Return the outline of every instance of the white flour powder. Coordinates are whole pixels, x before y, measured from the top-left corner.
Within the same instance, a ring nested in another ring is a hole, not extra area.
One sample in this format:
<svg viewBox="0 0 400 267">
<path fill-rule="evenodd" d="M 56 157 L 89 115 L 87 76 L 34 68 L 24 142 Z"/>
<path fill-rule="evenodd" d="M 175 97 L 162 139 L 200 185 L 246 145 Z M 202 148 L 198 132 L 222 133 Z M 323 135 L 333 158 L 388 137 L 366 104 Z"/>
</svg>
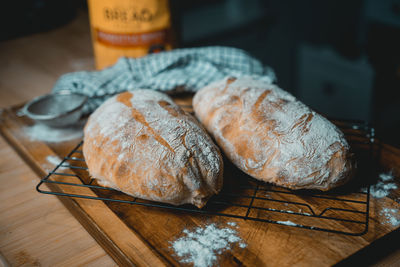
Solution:
<svg viewBox="0 0 400 267">
<path fill-rule="evenodd" d="M 183 232 L 186 236 L 180 238 L 173 242 L 172 241 L 172 246 L 177 256 L 181 257 L 181 263 L 192 263 L 196 267 L 206 267 L 214 265 L 217 260 L 217 255 L 221 255 L 223 251 L 229 250 L 232 246 L 232 244 L 240 242 L 241 240 L 234 229 L 228 228 L 218 228 L 215 224 L 211 224 L 204 227 L 198 227 L 192 232 L 185 229 Z M 240 248 L 244 248 L 248 245 L 242 242 L 238 244 Z M 231 226 L 236 226 L 236 223 L 227 223 Z"/>
<path fill-rule="evenodd" d="M 50 155 L 46 157 L 46 163 L 42 164 L 42 167 L 48 172 L 49 172 L 53 171 L 56 166 L 62 161 L 58 156 L 52 155 Z M 58 171 L 68 169 L 67 167 L 61 167 L 61 165 L 58 169 Z M 64 164 L 66 164 L 65 162 Z"/>
<path fill-rule="evenodd" d="M 53 165 L 56 166 L 61 163 L 62 160 L 59 157 L 50 155 L 46 157 L 46 160 Z M 64 169 L 68 169 L 65 167 L 60 166 L 58 169 L 62 170 Z"/>
<path fill-rule="evenodd" d="M 380 214 L 386 218 L 386 222 L 391 224 L 396 227 L 400 225 L 400 214 L 399 210 L 395 209 L 385 208 L 381 210 Z"/>
<path fill-rule="evenodd" d="M 237 223 L 233 222 L 229 222 L 227 223 L 229 226 L 236 227 L 237 225 Z"/>
<path fill-rule="evenodd" d="M 299 225 L 293 222 L 288 220 L 289 221 L 277 221 L 278 224 L 290 226 L 297 226 Z"/>
<path fill-rule="evenodd" d="M 381 198 L 385 197 L 389 195 L 391 190 L 397 189 L 398 187 L 396 183 L 394 183 L 394 176 L 391 171 L 387 173 L 383 173 L 379 174 L 377 183 L 371 186 L 370 191 L 371 195 L 375 198 Z M 400 225 L 400 212 L 398 209 L 390 208 L 382 208 L 379 213 L 385 218 L 385 223 L 390 224 L 396 227 Z"/>
<path fill-rule="evenodd" d="M 65 128 L 54 128 L 41 124 L 36 124 L 29 127 L 25 127 L 24 130 L 29 137 L 31 141 L 40 140 L 38 141 L 53 142 L 61 142 L 81 138 L 83 135 L 82 125 Z"/>
<path fill-rule="evenodd" d="M 396 184 L 396 183 L 393 182 L 394 178 L 393 174 L 390 172 L 388 173 L 381 173 L 379 176 L 377 183 L 371 186 L 370 191 L 371 195 L 375 198 L 382 198 L 387 196 L 390 194 L 390 190 L 396 189 L 398 188 Z"/>
</svg>

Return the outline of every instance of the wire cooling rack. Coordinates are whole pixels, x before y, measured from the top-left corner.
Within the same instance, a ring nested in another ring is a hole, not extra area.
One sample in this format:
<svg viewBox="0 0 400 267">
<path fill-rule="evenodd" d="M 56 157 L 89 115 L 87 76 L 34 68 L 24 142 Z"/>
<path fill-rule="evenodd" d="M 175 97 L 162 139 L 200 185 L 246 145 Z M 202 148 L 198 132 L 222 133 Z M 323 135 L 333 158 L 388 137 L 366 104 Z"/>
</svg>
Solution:
<svg viewBox="0 0 400 267">
<path fill-rule="evenodd" d="M 97 184 L 95 179 L 89 176 L 81 148 L 83 143 L 81 142 L 44 178 L 40 181 L 36 188 L 41 193 L 62 196 L 132 204 L 173 211 L 181 211 L 207 215 L 222 216 L 302 228 L 305 229 L 357 236 L 365 234 L 368 230 L 370 190 L 369 186 L 372 177 L 376 177 L 372 158 L 375 130 L 362 121 L 335 120 L 334 122 L 345 134 L 356 157 L 358 168 L 356 176 L 350 183 L 338 189 L 325 193 L 319 191 L 301 190 L 294 191 L 255 180 L 242 172 L 225 160 L 224 187 L 220 193 L 209 200 L 205 208 L 199 209 L 191 205 L 175 206 L 168 204 L 143 200 L 129 196 L 112 188 L 103 187 Z M 42 184 L 53 184 L 52 191 L 43 188 Z"/>
</svg>

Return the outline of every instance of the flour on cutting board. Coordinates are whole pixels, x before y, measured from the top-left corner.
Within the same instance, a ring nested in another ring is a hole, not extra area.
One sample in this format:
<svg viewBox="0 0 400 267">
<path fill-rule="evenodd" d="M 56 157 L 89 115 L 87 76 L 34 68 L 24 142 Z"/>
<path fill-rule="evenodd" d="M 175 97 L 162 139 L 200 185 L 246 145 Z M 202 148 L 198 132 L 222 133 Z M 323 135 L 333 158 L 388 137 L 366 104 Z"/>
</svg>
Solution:
<svg viewBox="0 0 400 267">
<path fill-rule="evenodd" d="M 237 223 L 235 222 L 229 222 L 227 223 L 229 226 L 236 227 L 237 227 Z"/>
<path fill-rule="evenodd" d="M 61 162 L 62 160 L 57 156 L 50 155 L 46 157 L 46 160 L 50 163 L 55 166 L 58 166 Z M 62 169 L 68 169 L 65 167 L 61 166 L 58 169 L 64 170 Z"/>
<path fill-rule="evenodd" d="M 219 255 L 226 251 L 230 250 L 235 243 L 240 243 L 237 245 L 241 248 L 247 247 L 246 243 L 241 242 L 241 238 L 238 236 L 237 231 L 231 228 L 218 228 L 216 224 L 210 224 L 204 227 L 198 227 L 192 231 L 186 229 L 182 232 L 186 235 L 171 243 L 176 255 L 180 257 L 182 263 L 192 263 L 194 267 L 204 267 L 213 266 L 217 261 L 217 255 Z M 227 224 L 232 227 L 236 227 L 237 223 L 231 222 Z"/>
<path fill-rule="evenodd" d="M 381 198 L 386 197 L 390 194 L 391 190 L 397 189 L 398 187 L 394 180 L 394 176 L 392 172 L 385 173 L 380 173 L 377 181 L 375 185 L 371 185 L 370 190 L 371 196 L 377 199 Z M 400 209 L 393 208 L 393 206 L 388 207 L 380 206 L 385 204 L 384 200 L 381 205 L 378 205 L 379 210 L 378 214 L 384 219 L 383 222 L 387 224 L 391 224 L 392 226 L 396 227 L 400 226 Z M 378 204 L 381 202 L 376 202 Z"/>
<path fill-rule="evenodd" d="M 400 225 L 400 212 L 398 209 L 390 208 L 383 208 L 380 213 L 381 216 L 384 216 L 385 220 L 386 218 L 386 223 L 390 223 L 392 225 L 396 227 Z"/>
<path fill-rule="evenodd" d="M 34 124 L 33 126 L 25 127 L 24 128 L 25 133 L 28 135 L 31 141 L 41 141 L 50 142 L 54 143 L 67 141 L 77 139 L 82 137 L 83 133 L 82 126 L 80 125 L 63 128 L 54 128 L 41 124 Z"/>
<path fill-rule="evenodd" d="M 46 157 L 46 163 L 42 164 L 42 167 L 48 172 L 52 171 L 54 168 L 60 164 L 62 160 L 57 156 L 55 155 L 50 155 Z M 60 170 L 64 170 L 69 168 L 62 166 L 61 166 L 57 169 Z"/>
<path fill-rule="evenodd" d="M 290 226 L 297 226 L 299 225 L 293 222 L 288 220 L 289 221 L 277 221 L 278 224 Z"/>
<path fill-rule="evenodd" d="M 389 195 L 391 190 L 397 189 L 399 187 L 394 182 L 394 178 L 393 173 L 389 172 L 387 173 L 381 173 L 379 176 L 377 183 L 371 186 L 370 191 L 371 195 L 375 198 L 381 198 L 385 197 Z"/>
</svg>

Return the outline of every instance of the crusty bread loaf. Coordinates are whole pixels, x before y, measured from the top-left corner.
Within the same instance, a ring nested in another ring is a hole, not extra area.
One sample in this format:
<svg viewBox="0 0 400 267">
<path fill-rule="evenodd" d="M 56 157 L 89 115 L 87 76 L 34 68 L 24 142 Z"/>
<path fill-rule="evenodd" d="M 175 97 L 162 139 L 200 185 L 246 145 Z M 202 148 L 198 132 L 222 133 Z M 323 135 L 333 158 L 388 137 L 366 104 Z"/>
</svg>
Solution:
<svg viewBox="0 0 400 267">
<path fill-rule="evenodd" d="M 342 132 L 334 125 L 326 119 L 313 111 L 287 92 L 268 82 L 264 82 L 259 78 L 246 76 L 241 78 L 227 78 L 209 85 L 197 92 L 193 100 L 194 111 L 197 117 L 214 137 L 217 143 L 229 159 L 238 167 L 251 176 L 257 179 L 293 189 L 312 189 L 327 190 L 345 183 L 352 174 L 353 164 L 352 157 L 347 143 Z"/>
<path fill-rule="evenodd" d="M 152 90 L 137 90 L 133 92 L 126 92 L 113 97 L 101 105 L 90 117 L 84 129 L 84 138 L 83 153 L 91 175 L 96 178 L 99 184 L 117 189 L 135 197 L 178 205 L 187 203 L 191 203 L 199 207 L 203 207 L 211 196 L 219 192 L 222 186 L 223 164 L 222 158 L 218 148 L 213 142 L 204 129 L 193 116 L 185 112 L 166 95 Z"/>
</svg>

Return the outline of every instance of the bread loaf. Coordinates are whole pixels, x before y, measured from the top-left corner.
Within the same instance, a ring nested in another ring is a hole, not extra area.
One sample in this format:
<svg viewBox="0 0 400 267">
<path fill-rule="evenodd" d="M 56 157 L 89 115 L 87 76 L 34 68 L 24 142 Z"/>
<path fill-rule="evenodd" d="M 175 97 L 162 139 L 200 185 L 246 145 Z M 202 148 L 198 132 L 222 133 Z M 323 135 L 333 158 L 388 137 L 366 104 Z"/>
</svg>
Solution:
<svg viewBox="0 0 400 267">
<path fill-rule="evenodd" d="M 293 189 L 311 189 L 328 190 L 344 183 L 350 178 L 354 166 L 348 144 L 345 139 L 343 133 L 332 123 L 303 104 L 290 94 L 274 85 L 257 78 L 248 76 L 240 78 L 228 78 L 214 83 L 198 91 L 193 100 L 194 111 L 197 117 L 213 136 L 221 149 L 234 164 L 246 173 L 257 179 Z"/>
<path fill-rule="evenodd" d="M 90 117 L 84 129 L 84 137 L 83 152 L 90 174 L 95 177 L 100 185 L 111 187 L 136 197 L 178 205 L 188 203 L 201 207 L 205 205 L 209 197 L 219 192 L 222 186 L 223 164 L 222 158 L 218 148 L 195 118 L 178 107 L 167 95 L 151 90 L 137 90 L 133 92 L 126 92 L 113 97 L 101 105 Z"/>
</svg>

